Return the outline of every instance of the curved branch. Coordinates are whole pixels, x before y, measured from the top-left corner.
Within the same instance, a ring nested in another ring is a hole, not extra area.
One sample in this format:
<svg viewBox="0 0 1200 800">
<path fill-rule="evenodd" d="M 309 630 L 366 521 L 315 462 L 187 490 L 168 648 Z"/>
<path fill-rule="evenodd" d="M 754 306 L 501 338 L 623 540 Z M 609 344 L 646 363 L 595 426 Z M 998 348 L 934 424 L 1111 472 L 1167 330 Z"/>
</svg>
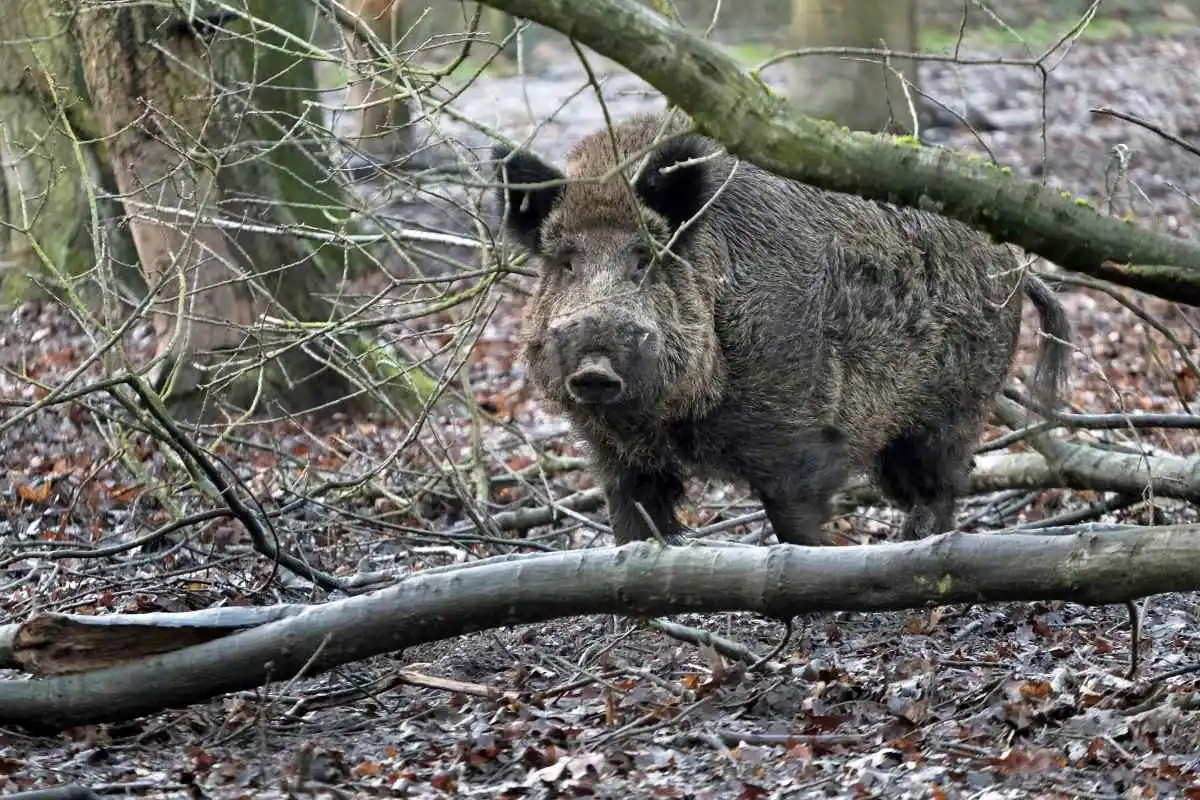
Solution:
<svg viewBox="0 0 1200 800">
<path fill-rule="evenodd" d="M 1068 488 L 1105 490 L 1138 496 L 1148 493 L 1195 502 L 1200 496 L 1200 458 L 1170 454 L 1137 452 L 1133 450 L 1112 450 L 1092 445 L 1055 438 L 1047 431 L 1031 431 L 1027 439 L 1037 454 L 1018 454 L 1029 460 L 1032 471 L 1039 468 L 1031 465 L 1041 462 L 1040 468 L 1058 478 L 1057 483 Z M 1030 425 L 1032 419 L 1020 405 L 1003 396 L 996 396 L 996 414 L 1011 428 L 1018 429 Z"/>
<path fill-rule="evenodd" d="M 732 57 L 633 0 L 591 0 L 585 4 L 566 0 L 483 0 L 489 5 L 560 31 L 638 74 L 692 116 L 700 131 L 721 141 L 730 153 L 776 173 L 822 188 L 928 210 L 956 219 L 1041 256 L 1061 266 L 1175 300 L 1200 305 L 1200 243 L 1147 231 L 1102 213 L 1051 188 L 948 149 L 928 148 L 869 134 L 845 132 L 829 122 L 802 116 Z"/>
</svg>

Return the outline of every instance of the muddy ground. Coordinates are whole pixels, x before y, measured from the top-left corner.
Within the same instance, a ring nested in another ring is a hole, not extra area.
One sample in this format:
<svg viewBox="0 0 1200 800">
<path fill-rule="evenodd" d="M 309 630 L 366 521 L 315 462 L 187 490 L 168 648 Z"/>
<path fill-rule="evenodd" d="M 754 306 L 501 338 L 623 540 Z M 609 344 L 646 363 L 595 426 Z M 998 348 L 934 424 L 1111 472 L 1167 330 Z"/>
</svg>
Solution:
<svg viewBox="0 0 1200 800">
<path fill-rule="evenodd" d="M 477 633 L 345 666 L 322 677 L 225 697 L 118 726 L 83 727 L 48 739 L 0 729 L 0 792 L 76 782 L 112 796 L 236 798 L 385 796 L 762 798 L 789 797 L 1200 797 L 1200 728 L 1190 667 L 1200 662 L 1196 594 L 1157 596 L 1145 604 L 1139 673 L 1129 681 L 1130 633 L 1126 608 L 1047 603 L 958 606 L 913 612 L 819 614 L 796 620 L 796 632 L 777 655 L 783 671 L 751 674 L 703 649 L 625 622 L 590 617 Z M 137 548 L 105 559 L 55 556 L 63 547 L 92 548 L 130 541 L 164 523 L 166 511 L 145 497 L 169 476 L 162 449 L 135 437 L 143 475 L 112 461 L 98 416 L 77 405 L 47 409 L 2 435 L 0 624 L 23 620 L 35 607 L 74 612 L 141 611 L 326 599 L 292 579 L 262 585 L 271 570 L 232 521 L 207 522 L 161 546 Z M 1145 117 L 1186 139 L 1200 139 L 1200 35 L 1076 44 L 1050 74 L 1043 104 L 1040 73 L 1028 68 L 925 66 L 921 75 L 927 93 L 985 122 L 979 134 L 948 123 L 926 134 L 931 143 L 991 154 L 1020 173 L 1045 178 L 1141 224 L 1195 237 L 1200 159 L 1148 131 L 1088 111 L 1102 105 Z M 572 520 L 519 532 L 499 542 L 463 534 L 464 512 L 453 497 L 427 497 L 417 508 L 399 509 L 396 498 L 413 489 L 437 460 L 411 443 L 360 494 L 300 509 L 277 525 L 285 540 L 331 572 L 429 566 L 504 552 L 608 542 Z M 1075 412 L 1190 411 L 1199 378 L 1187 363 L 1197 353 L 1196 312 L 1143 296 L 1136 300 L 1179 339 L 1187 360 L 1133 311 L 1102 292 L 1063 286 L 1062 295 L 1076 330 L 1070 403 Z M 472 389 L 479 404 L 512 423 L 486 426 L 478 446 L 464 418 L 434 417 L 442 453 L 460 461 L 480 446 L 492 477 L 491 511 L 533 506 L 592 486 L 587 470 L 571 470 L 522 486 L 501 477 L 542 455 L 578 456 L 578 444 L 530 392 L 512 355 L 521 295 L 497 289 L 490 318 L 473 350 Z M 392 421 L 329 418 L 250 427 L 221 452 L 265 503 L 296 497 L 329 477 L 361 475 L 399 449 L 409 429 Z M 462 114 L 515 138 L 549 116 L 533 143 L 556 159 L 604 116 L 576 65 L 533 76 L 474 82 L 453 104 Z M 19 373 L 53 385 L 93 347 L 74 322 L 55 307 L 30 305 L 13 312 L 0 329 L 0 388 L 7 399 L 31 399 L 38 394 Z M 999 529 L 1080 512 L 1108 496 L 1049 489 L 964 498 L 959 515 L 964 530 Z M 781 644 L 782 625 L 747 613 L 678 616 L 673 621 L 734 639 L 760 655 Z M 462 231 L 408 189 L 369 183 L 362 191 L 403 227 Z M 742 514 L 752 506 L 744 489 L 695 483 L 687 520 L 699 526 Z M 884 507 L 859 507 L 833 522 L 845 542 L 882 541 L 900 517 Z M 1188 503 L 1134 499 L 1118 512 L 1081 514 L 1097 521 L 1192 521 L 1197 514 Z M 618 117 L 662 104 L 638 79 L 616 72 L 603 85 L 610 115 Z M 377 681 L 375 695 L 292 714 L 297 700 Z M 1143 446 L 1195 455 L 1196 434 L 1183 430 L 1143 432 Z M 457 693 L 388 680 L 402 666 L 470 684 Z M 461 153 L 486 143 L 472 128 L 441 117 L 433 137 L 454 137 Z M 416 348 L 414 330 L 435 341 L 440 320 L 399 324 L 387 334 Z M 1016 375 L 1029 374 L 1035 342 L 1029 310 Z M 1129 433 L 1095 431 L 1091 440 L 1130 443 Z M 484 687 L 520 693 L 515 700 L 490 700 Z M 738 537 L 759 530 L 757 523 L 721 534 Z M 204 507 L 184 489 L 189 512 Z"/>
</svg>

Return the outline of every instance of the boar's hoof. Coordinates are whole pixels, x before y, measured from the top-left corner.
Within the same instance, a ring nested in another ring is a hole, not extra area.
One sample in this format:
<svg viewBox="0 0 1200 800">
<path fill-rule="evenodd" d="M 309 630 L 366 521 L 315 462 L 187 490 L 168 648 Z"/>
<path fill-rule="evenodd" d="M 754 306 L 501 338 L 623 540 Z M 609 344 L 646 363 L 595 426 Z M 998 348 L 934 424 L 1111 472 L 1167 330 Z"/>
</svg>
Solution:
<svg viewBox="0 0 1200 800">
<path fill-rule="evenodd" d="M 566 387 L 571 396 L 578 402 L 588 404 L 607 404 L 614 403 L 622 397 L 625 391 L 625 383 L 613 369 L 609 359 L 603 356 L 588 356 L 582 360 L 577 370 L 566 379 Z"/>
</svg>

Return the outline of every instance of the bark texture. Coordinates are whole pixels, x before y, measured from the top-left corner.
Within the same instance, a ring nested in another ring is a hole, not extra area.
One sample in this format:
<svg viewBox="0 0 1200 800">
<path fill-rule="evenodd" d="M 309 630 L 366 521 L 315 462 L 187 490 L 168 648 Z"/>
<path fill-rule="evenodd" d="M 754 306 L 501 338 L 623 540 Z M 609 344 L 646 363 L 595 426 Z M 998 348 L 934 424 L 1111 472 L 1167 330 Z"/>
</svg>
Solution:
<svg viewBox="0 0 1200 800">
<path fill-rule="evenodd" d="M 801 613 L 838 610 L 880 611 L 959 603 L 1060 600 L 1091 604 L 1119 603 L 1156 593 L 1200 590 L 1200 538 L 1195 525 L 1054 536 L 1019 534 L 942 534 L 917 543 L 831 547 L 669 547 L 643 541 L 622 547 L 492 559 L 469 566 L 428 570 L 378 592 L 307 608 L 279 607 L 276 613 L 258 609 L 251 614 L 161 614 L 140 629 L 134 619 L 121 632 L 124 655 L 103 647 L 96 662 L 103 667 L 40 680 L 0 682 L 0 723 L 56 731 L 71 726 L 126 719 L 303 674 L 309 677 L 344 663 L 474 631 L 578 615 L 608 613 L 641 616 L 743 610 L 785 619 Z M 9 663 L 36 664 L 38 645 L 59 650 L 41 662 L 63 668 L 64 645 L 78 640 L 84 657 L 104 640 L 100 625 L 51 616 L 32 618 L 14 630 L 0 630 L 0 658 Z M 178 634 L 178 649 L 169 650 L 169 628 L 183 626 L 194 616 L 197 625 Z"/>
<path fill-rule="evenodd" d="M 0 307 L 47 294 L 66 299 L 81 295 L 94 299 L 97 285 L 95 236 L 104 236 L 105 248 L 113 257 L 109 263 L 123 263 L 133 254 L 131 241 L 113 224 L 119 209 L 112 203 L 91 200 L 83 190 L 84 182 L 112 186 L 101 143 L 79 143 L 76 138 L 95 139 L 95 122 L 81 77 L 79 61 L 68 19 L 55 13 L 54 4 L 36 0 L 13 0 L 0 18 L 0 115 Z M 136 279 L 136 271 L 119 270 L 121 279 Z"/>
<path fill-rule="evenodd" d="M 187 400 L 184 413 L 208 416 L 216 399 L 245 409 L 265 383 L 267 398 L 295 411 L 338 400 L 350 394 L 351 383 L 304 350 L 263 329 L 261 315 L 297 320 L 327 319 L 331 309 L 315 295 L 327 280 L 306 241 L 214 224 L 217 219 L 290 226 L 298 221 L 286 206 L 261 203 L 260 197 L 281 197 L 274 170 L 249 155 L 252 140 L 270 140 L 236 94 L 227 91 L 245 77 L 232 37 L 197 35 L 172 9 L 104 2 L 75 17 L 74 31 L 80 50 L 85 81 L 94 103 L 99 128 L 107 138 L 111 164 L 143 270 L 156 298 L 153 317 L 163 369 L 174 369 L 164 382 L 176 400 Z"/>
</svg>

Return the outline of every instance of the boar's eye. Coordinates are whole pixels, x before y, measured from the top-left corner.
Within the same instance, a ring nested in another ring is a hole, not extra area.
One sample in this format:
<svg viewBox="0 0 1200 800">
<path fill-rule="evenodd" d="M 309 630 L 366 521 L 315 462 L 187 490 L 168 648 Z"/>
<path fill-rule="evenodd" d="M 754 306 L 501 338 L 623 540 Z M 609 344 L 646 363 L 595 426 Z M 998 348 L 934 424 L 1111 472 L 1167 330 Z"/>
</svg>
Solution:
<svg viewBox="0 0 1200 800">
<path fill-rule="evenodd" d="M 548 260 L 557 270 L 569 273 L 573 271 L 574 266 L 573 262 L 577 253 L 576 249 L 572 247 L 561 247 L 553 250 L 548 256 Z"/>
<path fill-rule="evenodd" d="M 653 253 L 643 245 L 638 245 L 631 249 L 627 269 L 627 277 L 632 283 L 640 284 L 645 278 L 653 262 Z"/>
</svg>

